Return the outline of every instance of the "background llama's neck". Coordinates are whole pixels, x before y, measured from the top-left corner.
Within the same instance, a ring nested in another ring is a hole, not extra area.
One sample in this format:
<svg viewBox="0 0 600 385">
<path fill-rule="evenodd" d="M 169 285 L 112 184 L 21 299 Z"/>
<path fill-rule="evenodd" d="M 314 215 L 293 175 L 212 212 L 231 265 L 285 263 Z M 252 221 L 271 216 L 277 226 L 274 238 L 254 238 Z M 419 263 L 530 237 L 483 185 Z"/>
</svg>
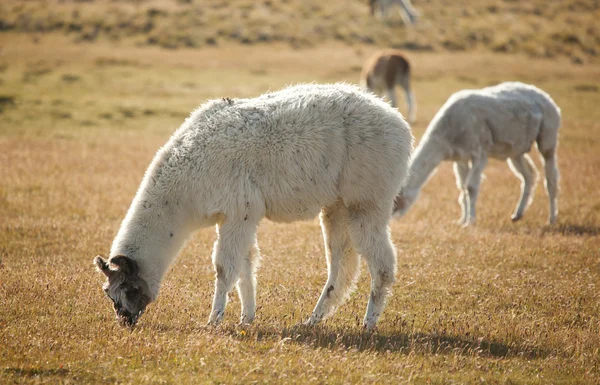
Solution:
<svg viewBox="0 0 600 385">
<path fill-rule="evenodd" d="M 429 138 L 423 138 L 413 154 L 409 169 L 409 175 L 407 181 L 403 190 L 417 194 L 433 173 L 436 168 L 445 157 L 445 149 L 442 144 L 434 140 L 429 140 Z"/>
</svg>

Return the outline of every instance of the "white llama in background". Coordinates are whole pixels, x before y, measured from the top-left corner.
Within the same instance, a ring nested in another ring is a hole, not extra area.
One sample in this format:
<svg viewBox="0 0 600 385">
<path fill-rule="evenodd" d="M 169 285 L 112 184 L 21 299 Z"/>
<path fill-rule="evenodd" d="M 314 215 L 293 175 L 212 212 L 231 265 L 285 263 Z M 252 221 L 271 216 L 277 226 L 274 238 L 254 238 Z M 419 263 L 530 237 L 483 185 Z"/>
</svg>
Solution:
<svg viewBox="0 0 600 385">
<path fill-rule="evenodd" d="M 399 6 L 401 16 L 405 24 L 410 25 L 416 23 L 418 18 L 419 14 L 411 4 L 410 0 L 369 0 L 369 4 L 371 9 L 371 15 L 375 16 L 376 3 L 377 5 L 378 3 L 381 15 L 385 17 L 388 13 L 389 9 L 393 4 Z"/>
<path fill-rule="evenodd" d="M 388 226 L 395 197 L 406 175 L 413 139 L 410 129 L 400 114 L 379 98 L 348 84 L 322 85 L 309 84 L 290 87 L 252 99 L 224 99 L 209 101 L 192 113 L 154 158 L 113 243 L 108 261 L 98 257 L 93 261 L 108 279 L 103 288 L 114 304 L 118 320 L 123 324 L 133 326 L 148 304 L 156 299 L 163 276 L 188 237 L 197 228 L 216 225 L 218 235 L 212 257 L 216 273 L 215 291 L 209 323 L 218 324 L 222 319 L 229 293 L 236 284 L 241 302 L 241 323 L 251 323 L 255 316 L 255 270 L 260 256 L 256 241 L 257 226 L 263 217 L 282 222 L 311 219 L 320 213 L 328 267 L 328 279 L 308 324 L 316 324 L 331 313 L 349 294 L 359 273 L 359 254 L 366 260 L 372 277 L 370 294 L 364 324 L 369 330 L 374 327 L 383 310 L 386 298 L 395 279 L 396 257 Z"/>
<path fill-rule="evenodd" d="M 411 74 L 410 65 L 408 61 L 401 51 L 395 50 L 384 50 L 376 53 L 367 60 L 363 67 L 360 77 L 360 82 L 361 86 L 373 92 L 380 94 L 384 90 L 393 107 L 398 106 L 395 90 L 396 85 L 400 85 L 404 89 L 408 111 L 408 116 L 409 122 L 414 123 L 416 119 L 416 100 L 410 86 L 410 76 Z"/>
<path fill-rule="evenodd" d="M 550 202 L 549 224 L 555 223 L 558 212 L 558 182 L 557 153 L 558 131 L 561 124 L 560 109 L 547 93 L 533 86 L 516 82 L 509 82 L 478 90 L 464 90 L 453 94 L 437 113 L 428 127 L 413 155 L 409 169 L 409 176 L 395 201 L 394 216 L 402 216 L 416 199 L 423 185 L 442 160 L 454 160 L 454 169 L 458 188 L 461 192 L 459 200 L 463 213 L 458 223 L 466 226 L 476 221 L 476 206 L 482 172 L 487 163 L 489 157 L 508 161 L 510 168 L 521 181 L 521 197 L 512 216 L 513 221 L 520 220 L 533 198 L 532 192 L 537 182 L 537 170 L 528 153 L 535 142 L 544 164 L 546 180 L 545 184 Z"/>
</svg>

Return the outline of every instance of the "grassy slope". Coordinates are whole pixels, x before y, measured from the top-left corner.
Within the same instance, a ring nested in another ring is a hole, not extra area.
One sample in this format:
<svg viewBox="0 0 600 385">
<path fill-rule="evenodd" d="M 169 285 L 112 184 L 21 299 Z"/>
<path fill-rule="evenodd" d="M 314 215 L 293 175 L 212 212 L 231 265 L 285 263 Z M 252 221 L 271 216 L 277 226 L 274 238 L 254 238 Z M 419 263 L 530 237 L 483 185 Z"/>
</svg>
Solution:
<svg viewBox="0 0 600 385">
<path fill-rule="evenodd" d="M 283 225 L 265 221 L 258 234 L 263 256 L 258 292 L 259 314 L 253 327 L 237 328 L 239 300 L 232 294 L 224 326 L 216 330 L 203 328 L 210 309 L 213 274 L 209 259 L 215 232 L 202 229 L 184 250 L 165 281 L 161 295 L 133 332 L 118 328 L 100 288 L 101 276 L 90 266 L 93 255 L 106 252 L 152 154 L 195 106 L 209 97 L 250 96 L 296 81 L 356 81 L 361 64 L 374 48 L 368 45 L 350 46 L 330 43 L 299 51 L 277 43 L 249 46 L 223 44 L 207 49 L 162 50 L 156 47 L 132 47 L 128 41 L 75 44 L 62 34 L 42 35 L 36 44 L 29 34 L 0 34 L 0 102 L 0 342 L 0 382 L 133 383 L 179 382 L 402 383 L 597 383 L 600 379 L 600 325 L 598 304 L 600 208 L 597 197 L 600 162 L 599 68 L 593 65 L 577 66 L 565 59 L 539 60 L 517 55 L 431 52 L 410 54 L 416 67 L 414 85 L 420 108 L 414 135 L 420 137 L 427 122 L 452 91 L 512 79 L 533 82 L 551 93 L 564 112 L 559 163 L 562 173 L 559 224 L 546 227 L 547 201 L 540 183 L 533 204 L 522 223 L 510 224 L 509 215 L 518 195 L 518 183 L 504 163 L 490 162 L 482 189 L 478 226 L 464 231 L 451 223 L 458 215 L 457 194 L 449 165 L 443 165 L 424 190 L 414 209 L 404 219 L 392 223 L 392 234 L 399 251 L 398 283 L 376 334 L 364 334 L 359 326 L 367 299 L 368 277 L 362 274 L 357 291 L 332 319 L 316 329 L 295 328 L 311 311 L 327 275 L 318 221 Z"/>
<path fill-rule="evenodd" d="M 420 21 L 415 27 L 405 28 L 398 13 L 393 13 L 385 20 L 370 17 L 367 0 L 341 0 L 325 2 L 317 0 L 267 0 L 263 1 L 245 0 L 228 1 L 224 0 L 201 1 L 197 0 L 133 0 L 116 2 L 108 0 L 77 1 L 18 0 L 0 3 L 0 30 L 36 33 L 58 31 L 67 35 L 74 41 L 94 41 L 98 39 L 133 40 L 138 44 L 148 44 L 166 47 L 199 47 L 217 45 L 230 41 L 246 44 L 284 42 L 296 47 L 314 46 L 326 41 L 337 41 L 352 45 L 364 43 L 418 50 L 450 50 L 465 51 L 480 49 L 501 52 L 523 52 L 536 57 L 567 56 L 578 62 L 593 60 L 600 52 L 600 29 L 597 24 L 600 13 L 600 7 L 597 0 L 534 0 L 526 1 L 504 0 L 452 0 L 414 0 L 414 6 L 423 14 Z"/>
</svg>

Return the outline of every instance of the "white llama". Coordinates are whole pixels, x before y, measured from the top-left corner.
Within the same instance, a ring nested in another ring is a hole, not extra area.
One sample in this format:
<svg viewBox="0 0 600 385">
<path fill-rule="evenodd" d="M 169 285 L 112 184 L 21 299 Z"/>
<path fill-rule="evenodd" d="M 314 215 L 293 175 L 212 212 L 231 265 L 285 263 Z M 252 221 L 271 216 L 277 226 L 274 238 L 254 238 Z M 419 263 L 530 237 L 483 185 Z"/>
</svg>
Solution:
<svg viewBox="0 0 600 385">
<path fill-rule="evenodd" d="M 396 85 L 400 85 L 404 89 L 408 110 L 408 114 L 409 122 L 414 123 L 416 118 L 416 100 L 410 86 L 410 64 L 402 52 L 397 50 L 384 50 L 376 53 L 367 60 L 363 67 L 360 77 L 360 82 L 361 86 L 373 92 L 381 94 L 384 89 L 393 107 L 397 107 L 397 100 L 395 90 Z"/>
<path fill-rule="evenodd" d="M 405 177 L 413 140 L 410 129 L 400 114 L 379 98 L 348 84 L 322 85 L 307 84 L 290 87 L 252 99 L 223 99 L 210 101 L 194 111 L 158 152 L 151 164 L 113 243 L 108 261 L 96 256 L 94 263 L 109 278 L 103 288 L 114 304 L 118 320 L 125 325 L 133 326 L 148 304 L 157 298 L 161 279 L 192 230 L 216 224 L 218 236 L 212 257 L 216 273 L 215 292 L 208 324 L 218 324 L 222 319 L 229 293 L 236 284 L 241 302 L 241 323 L 251 323 L 255 316 L 255 271 L 260 257 L 255 235 L 261 218 L 285 222 L 310 219 L 320 213 L 329 276 L 319 300 L 307 323 L 313 325 L 329 315 L 349 294 L 359 273 L 359 254 L 366 260 L 372 277 L 370 294 L 364 324 L 369 330 L 374 327 L 383 310 L 388 293 L 395 279 L 396 255 L 390 239 L 388 224 L 392 211 L 393 201 Z"/>
<path fill-rule="evenodd" d="M 478 195 L 482 171 L 486 165 L 488 158 L 507 159 L 511 169 L 521 180 L 521 197 L 512 216 L 513 221 L 520 220 L 533 198 L 532 191 L 537 181 L 537 170 L 528 153 L 535 142 L 544 164 L 546 180 L 545 184 L 550 202 L 549 224 L 556 222 L 558 211 L 558 187 L 557 150 L 558 132 L 561 122 L 560 109 L 547 93 L 533 86 L 516 82 L 509 82 L 477 90 L 464 90 L 453 94 L 437 113 L 428 127 L 414 153 L 409 170 L 409 176 L 395 201 L 394 216 L 402 216 L 416 199 L 423 185 L 442 160 L 453 160 L 457 186 L 461 192 L 459 200 L 463 213 L 458 223 L 466 226 L 476 221 L 475 207 Z"/>
<path fill-rule="evenodd" d="M 416 23 L 419 14 L 411 4 L 410 0 L 369 0 L 369 4 L 371 9 L 371 15 L 375 17 L 375 10 L 376 4 L 379 4 L 380 14 L 385 17 L 391 5 L 398 5 L 400 8 L 400 13 L 404 23 L 410 25 Z"/>
</svg>

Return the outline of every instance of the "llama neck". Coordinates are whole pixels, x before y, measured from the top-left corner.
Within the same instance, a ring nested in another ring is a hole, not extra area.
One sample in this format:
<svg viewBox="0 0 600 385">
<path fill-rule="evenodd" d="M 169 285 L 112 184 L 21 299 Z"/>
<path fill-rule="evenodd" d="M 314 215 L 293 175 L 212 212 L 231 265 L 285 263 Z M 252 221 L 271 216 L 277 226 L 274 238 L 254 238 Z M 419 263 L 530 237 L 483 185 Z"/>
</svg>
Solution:
<svg viewBox="0 0 600 385">
<path fill-rule="evenodd" d="M 157 296 L 163 276 L 191 233 L 191 229 L 187 228 L 185 218 L 181 211 L 176 210 L 175 202 L 171 203 L 166 199 L 157 199 L 149 200 L 143 199 L 138 192 L 124 220 L 112 245 L 111 256 L 124 255 L 136 261 L 140 268 L 140 275 L 148 284 L 154 298 Z"/>
<path fill-rule="evenodd" d="M 445 149 L 443 145 L 436 140 L 428 137 L 424 137 L 414 152 L 409 169 L 409 176 L 402 190 L 405 194 L 416 196 L 420 191 L 422 187 L 427 181 L 441 161 L 445 158 Z"/>
<path fill-rule="evenodd" d="M 194 214 L 189 211 L 190 204 L 181 190 L 175 187 L 177 184 L 173 177 L 164 173 L 163 166 L 169 160 L 171 152 L 169 146 L 165 146 L 159 152 L 148 169 L 132 203 L 113 243 L 110 256 L 124 255 L 136 261 L 139 265 L 141 277 L 148 283 L 154 298 L 158 295 L 161 280 L 178 253 L 195 228 L 192 223 Z"/>
</svg>

